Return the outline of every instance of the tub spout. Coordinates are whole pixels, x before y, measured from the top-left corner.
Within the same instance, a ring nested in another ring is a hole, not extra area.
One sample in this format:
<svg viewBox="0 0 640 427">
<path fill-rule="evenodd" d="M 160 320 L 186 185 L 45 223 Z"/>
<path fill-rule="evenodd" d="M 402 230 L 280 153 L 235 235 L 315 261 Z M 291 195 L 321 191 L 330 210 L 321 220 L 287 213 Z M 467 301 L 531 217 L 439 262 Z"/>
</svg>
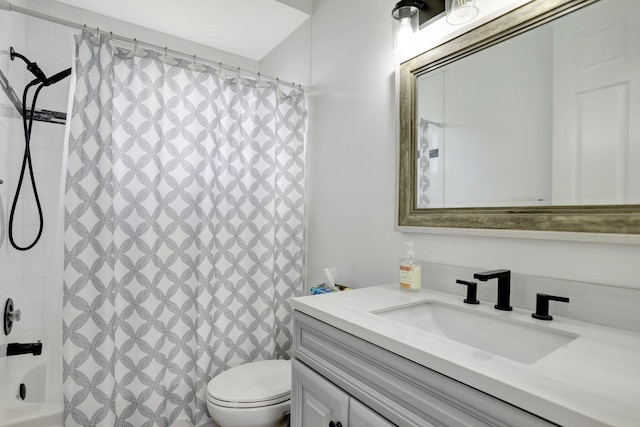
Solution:
<svg viewBox="0 0 640 427">
<path fill-rule="evenodd" d="M 7 349 L 6 356 L 12 356 L 24 354 L 33 354 L 34 356 L 41 355 L 42 351 L 42 345 L 41 341 L 36 343 L 27 343 L 23 344 L 17 343 L 11 343 L 7 344 Z"/>
</svg>

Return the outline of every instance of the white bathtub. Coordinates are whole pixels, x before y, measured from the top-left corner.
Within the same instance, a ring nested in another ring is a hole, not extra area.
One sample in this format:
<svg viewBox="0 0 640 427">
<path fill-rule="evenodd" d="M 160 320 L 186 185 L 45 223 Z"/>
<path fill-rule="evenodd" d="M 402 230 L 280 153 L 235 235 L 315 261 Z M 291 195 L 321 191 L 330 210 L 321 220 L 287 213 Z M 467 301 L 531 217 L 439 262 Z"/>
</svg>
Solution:
<svg viewBox="0 0 640 427">
<path fill-rule="evenodd" d="M 46 396 L 46 383 L 47 379 L 46 360 L 43 358 L 27 355 L 23 356 L 17 356 L 10 361 L 11 367 L 9 378 L 3 379 L 0 384 L 0 427 L 63 427 L 63 408 L 62 403 L 47 401 Z M 20 384 L 24 384 L 26 388 L 26 395 L 24 400 L 19 399 Z"/>
</svg>

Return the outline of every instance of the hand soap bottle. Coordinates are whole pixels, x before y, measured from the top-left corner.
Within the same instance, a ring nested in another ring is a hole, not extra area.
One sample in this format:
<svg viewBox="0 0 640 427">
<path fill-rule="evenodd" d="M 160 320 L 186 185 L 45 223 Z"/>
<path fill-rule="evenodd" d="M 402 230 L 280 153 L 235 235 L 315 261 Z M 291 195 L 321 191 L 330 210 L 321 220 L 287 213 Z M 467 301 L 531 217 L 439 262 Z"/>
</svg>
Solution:
<svg viewBox="0 0 640 427">
<path fill-rule="evenodd" d="M 415 255 L 412 242 L 406 242 L 407 247 L 406 259 L 402 260 L 400 264 L 400 286 L 403 291 L 412 292 L 417 292 L 421 287 L 421 266 L 415 262 Z"/>
</svg>

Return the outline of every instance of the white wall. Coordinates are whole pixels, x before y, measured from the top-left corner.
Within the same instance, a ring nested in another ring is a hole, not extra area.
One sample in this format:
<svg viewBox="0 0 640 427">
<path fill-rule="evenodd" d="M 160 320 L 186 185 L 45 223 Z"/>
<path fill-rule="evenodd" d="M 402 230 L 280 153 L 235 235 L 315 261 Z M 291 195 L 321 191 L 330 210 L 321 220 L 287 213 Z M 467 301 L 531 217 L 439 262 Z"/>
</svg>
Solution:
<svg viewBox="0 0 640 427">
<path fill-rule="evenodd" d="M 58 213 L 64 130 L 64 125 L 34 122 L 32 137 L 32 155 L 38 188 L 44 212 L 44 229 L 41 241 L 31 250 L 22 253 L 10 247 L 6 230 L 0 220 L 0 302 L 2 310 L 7 298 L 12 298 L 23 314 L 21 322 L 15 323 L 13 332 L 7 337 L 0 331 L 0 345 L 10 342 L 28 342 L 43 341 L 43 356 L 48 358 L 55 370 L 49 370 L 55 383 L 61 384 L 62 362 L 61 358 L 62 334 L 61 308 L 62 304 L 62 244 L 58 234 L 61 217 Z M 21 99 L 24 85 L 33 78 L 21 60 L 10 61 L 9 47 L 38 63 L 48 77 L 71 66 L 73 53 L 72 35 L 78 31 L 63 26 L 13 12 L 0 11 L 0 70 Z M 188 53 L 248 70 L 258 70 L 258 62 L 95 14 L 51 0 L 17 0 L 13 4 L 103 30 Z M 0 185 L 1 213 L 7 226 L 11 204 L 18 180 L 24 144 L 21 120 L 4 92 L 0 90 L 0 178 L 5 182 Z M 37 232 L 37 215 L 33 209 L 34 201 L 29 180 L 22 185 L 25 189 L 15 217 L 15 235 L 17 243 L 26 246 Z M 68 78 L 53 86 L 43 89 L 38 99 L 38 108 L 66 112 L 70 79 Z M 0 378 L 5 378 L 15 358 L 0 357 Z"/>
<path fill-rule="evenodd" d="M 310 60 L 308 64 L 311 80 L 307 183 L 308 192 L 307 285 L 324 282 L 322 267 L 337 267 L 348 284 L 357 287 L 397 282 L 399 258 L 403 255 L 403 241 L 415 241 L 418 260 L 480 268 L 507 268 L 517 273 L 629 287 L 640 288 L 640 246 L 531 239 L 404 233 L 394 231 L 396 195 L 396 154 L 395 59 L 393 54 L 390 12 L 396 1 L 340 0 L 317 0 L 310 27 Z M 288 53 L 292 61 L 304 61 L 294 50 Z"/>
<path fill-rule="evenodd" d="M 260 72 L 265 75 L 288 82 L 308 86 L 310 83 L 310 65 L 311 55 L 310 48 L 311 20 L 308 19 L 286 39 L 275 48 L 266 56 L 259 63 Z"/>
</svg>

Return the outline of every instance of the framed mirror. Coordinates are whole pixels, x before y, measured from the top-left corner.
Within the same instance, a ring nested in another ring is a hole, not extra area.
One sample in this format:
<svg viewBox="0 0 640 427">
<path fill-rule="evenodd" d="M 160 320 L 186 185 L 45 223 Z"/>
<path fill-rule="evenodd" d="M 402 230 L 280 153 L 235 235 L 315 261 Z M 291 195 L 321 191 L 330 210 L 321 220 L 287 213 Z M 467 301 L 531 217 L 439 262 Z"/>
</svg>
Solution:
<svg viewBox="0 0 640 427">
<path fill-rule="evenodd" d="M 534 0 L 490 22 L 401 64 L 399 69 L 400 93 L 399 181 L 398 226 L 403 227 L 431 227 L 435 229 L 478 229 L 623 234 L 640 235 L 640 46 L 640 3 L 636 0 Z"/>
</svg>

